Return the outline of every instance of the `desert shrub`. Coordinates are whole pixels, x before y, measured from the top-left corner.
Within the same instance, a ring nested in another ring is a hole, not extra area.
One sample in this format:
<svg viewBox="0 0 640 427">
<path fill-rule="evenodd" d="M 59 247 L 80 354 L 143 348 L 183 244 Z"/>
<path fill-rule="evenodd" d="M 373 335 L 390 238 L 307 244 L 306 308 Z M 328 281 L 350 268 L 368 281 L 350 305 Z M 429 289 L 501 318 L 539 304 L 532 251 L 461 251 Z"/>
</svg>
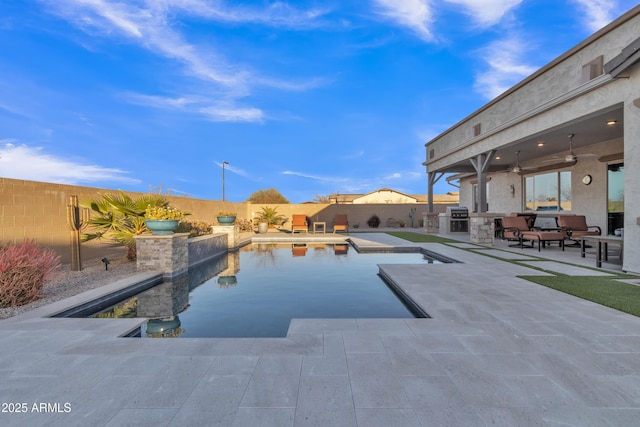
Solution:
<svg viewBox="0 0 640 427">
<path fill-rule="evenodd" d="M 241 220 L 236 220 L 235 225 L 239 226 L 239 231 L 242 232 L 253 232 L 254 230 L 254 225 L 252 221 L 248 219 L 239 219 Z"/>
<path fill-rule="evenodd" d="M 196 237 L 205 235 L 212 234 L 212 228 L 213 224 L 206 221 L 184 219 L 180 221 L 179 226 L 176 232 L 181 233 L 189 233 L 189 237 Z"/>
<path fill-rule="evenodd" d="M 0 246 L 0 307 L 11 307 L 24 305 L 42 297 L 41 291 L 49 276 L 60 264 L 60 257 L 54 251 L 37 246 L 34 240 L 26 240 L 21 244 L 8 244 Z"/>
<path fill-rule="evenodd" d="M 380 218 L 375 214 L 374 214 L 367 220 L 367 224 L 372 228 L 378 228 L 380 224 Z"/>
</svg>

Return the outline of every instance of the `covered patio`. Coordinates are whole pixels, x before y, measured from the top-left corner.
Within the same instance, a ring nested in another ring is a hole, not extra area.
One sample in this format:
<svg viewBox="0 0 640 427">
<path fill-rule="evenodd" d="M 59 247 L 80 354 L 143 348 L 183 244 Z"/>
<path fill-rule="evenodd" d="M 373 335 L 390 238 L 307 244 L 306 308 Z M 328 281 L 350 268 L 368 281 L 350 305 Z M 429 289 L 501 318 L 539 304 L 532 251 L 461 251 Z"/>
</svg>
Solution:
<svg viewBox="0 0 640 427">
<path fill-rule="evenodd" d="M 488 213 L 499 217 L 514 212 L 528 212 L 553 215 L 585 215 L 589 224 L 600 227 L 604 236 L 624 233 L 625 240 L 639 241 L 640 235 L 640 218 L 633 214 L 640 209 L 640 196 L 633 183 L 640 182 L 640 172 L 624 165 L 639 164 L 638 136 L 640 132 L 640 39 L 636 30 L 640 25 L 640 5 L 562 55 L 426 144 L 426 167 L 430 200 L 435 183 L 443 178 L 460 186 L 460 204 L 479 214 Z M 640 272 L 640 251 L 636 245 L 624 245 L 623 271 Z"/>
</svg>

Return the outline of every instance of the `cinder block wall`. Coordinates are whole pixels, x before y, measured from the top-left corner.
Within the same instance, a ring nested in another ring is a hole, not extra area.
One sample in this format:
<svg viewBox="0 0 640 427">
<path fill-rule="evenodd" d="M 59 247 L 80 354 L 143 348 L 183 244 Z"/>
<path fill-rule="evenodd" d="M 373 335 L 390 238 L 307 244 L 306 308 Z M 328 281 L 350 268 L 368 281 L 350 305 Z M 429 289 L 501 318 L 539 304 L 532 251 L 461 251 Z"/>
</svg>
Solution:
<svg viewBox="0 0 640 427">
<path fill-rule="evenodd" d="M 70 263 L 70 231 L 66 222 L 66 208 L 70 196 L 77 195 L 81 203 L 96 198 L 101 194 L 116 193 L 114 189 L 97 188 L 0 178 L 0 243 L 20 243 L 26 238 L 35 238 L 40 245 L 54 249 L 61 256 L 62 264 Z M 409 214 L 414 208 L 413 219 L 414 227 L 418 227 L 422 218 L 422 213 L 427 211 L 427 204 L 266 204 L 237 203 L 205 200 L 174 196 L 165 196 L 172 206 L 191 213 L 190 219 L 207 221 L 215 224 L 217 212 L 226 211 L 236 212 L 239 219 L 254 219 L 262 210 L 264 206 L 277 207 L 278 213 L 288 218 L 283 228 L 290 228 L 292 214 L 305 214 L 312 222 L 322 221 L 327 223 L 327 228 L 331 229 L 334 214 L 347 214 L 351 227 L 358 225 L 360 229 L 369 229 L 366 222 L 373 214 L 377 214 L 381 221 L 380 227 L 385 227 L 388 219 L 403 220 L 410 228 L 411 222 Z M 105 256 L 105 246 L 91 242 L 82 244 L 83 260 Z M 444 212 L 447 205 L 433 205 L 436 213 Z M 147 193 L 126 192 L 134 198 Z"/>
<path fill-rule="evenodd" d="M 332 222 L 335 214 L 347 214 L 350 227 L 352 228 L 357 225 L 359 230 L 371 230 L 366 221 L 375 213 L 380 219 L 380 228 L 385 227 L 389 218 L 397 221 L 401 220 L 405 222 L 407 227 L 411 227 L 411 219 L 410 214 L 413 209 L 413 228 L 419 227 L 423 212 L 428 212 L 428 204 L 282 204 L 278 205 L 274 204 L 265 205 L 249 204 L 248 218 L 256 218 L 265 206 L 277 208 L 277 213 L 289 218 L 283 228 L 290 229 L 292 214 L 303 214 L 307 216 L 311 224 L 317 221 L 326 223 L 328 231 L 332 226 Z M 434 213 L 442 213 L 446 211 L 446 207 L 451 205 L 438 204 L 434 206 Z"/>
<path fill-rule="evenodd" d="M 119 190 L 57 184 L 4 178 L 0 178 L 0 243 L 20 243 L 26 238 L 34 238 L 42 246 L 54 249 L 61 257 L 62 263 L 70 263 L 70 230 L 66 221 L 66 209 L 71 195 L 77 195 L 81 203 L 97 198 L 102 194 L 115 193 Z M 169 200 L 172 206 L 191 213 L 190 219 L 214 222 L 219 211 L 236 211 L 239 218 L 247 218 L 247 204 L 212 201 L 173 196 L 162 196 Z M 100 256 L 104 256 L 105 245 L 83 243 L 82 248 L 83 259 Z M 147 193 L 126 192 L 134 198 Z"/>
</svg>

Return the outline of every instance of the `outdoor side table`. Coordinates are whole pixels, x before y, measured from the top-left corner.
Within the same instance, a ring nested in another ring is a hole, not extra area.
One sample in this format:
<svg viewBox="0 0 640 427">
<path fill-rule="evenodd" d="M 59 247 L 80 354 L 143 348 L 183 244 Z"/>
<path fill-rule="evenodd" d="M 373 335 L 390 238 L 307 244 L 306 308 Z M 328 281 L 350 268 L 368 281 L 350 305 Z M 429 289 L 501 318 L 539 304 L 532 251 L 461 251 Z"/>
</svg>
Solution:
<svg viewBox="0 0 640 427">
<path fill-rule="evenodd" d="M 314 222 L 313 225 L 313 231 L 315 235 L 317 232 L 318 234 L 320 227 L 323 234 L 326 234 L 326 222 Z"/>
<path fill-rule="evenodd" d="M 589 240 L 597 243 L 596 266 L 601 267 L 603 261 L 608 261 L 608 244 L 618 244 L 620 247 L 621 258 L 623 251 L 623 245 L 624 241 L 623 237 L 617 236 L 605 235 L 607 236 L 585 236 L 581 237 L 582 242 L 581 257 L 585 257 L 585 249 L 584 241 Z"/>
</svg>

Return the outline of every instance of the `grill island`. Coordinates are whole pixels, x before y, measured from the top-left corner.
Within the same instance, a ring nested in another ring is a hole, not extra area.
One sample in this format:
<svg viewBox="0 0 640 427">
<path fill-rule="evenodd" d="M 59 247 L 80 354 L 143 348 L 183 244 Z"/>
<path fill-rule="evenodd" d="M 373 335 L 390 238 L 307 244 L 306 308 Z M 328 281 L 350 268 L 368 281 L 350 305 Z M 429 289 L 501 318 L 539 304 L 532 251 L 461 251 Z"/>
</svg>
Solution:
<svg viewBox="0 0 640 427">
<path fill-rule="evenodd" d="M 440 227 L 441 232 L 450 233 L 454 233 L 458 232 L 465 233 L 469 233 L 469 210 L 465 207 L 447 207 L 445 213 L 439 215 Z"/>
</svg>

